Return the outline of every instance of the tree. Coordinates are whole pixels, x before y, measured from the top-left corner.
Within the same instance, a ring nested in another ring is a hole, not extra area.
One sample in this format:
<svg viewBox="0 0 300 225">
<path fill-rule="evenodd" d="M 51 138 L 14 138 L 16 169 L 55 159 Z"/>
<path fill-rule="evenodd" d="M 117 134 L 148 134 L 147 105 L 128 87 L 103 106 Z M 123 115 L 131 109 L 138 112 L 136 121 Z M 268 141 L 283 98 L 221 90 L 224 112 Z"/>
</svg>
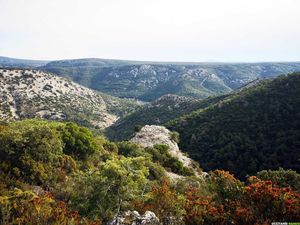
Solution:
<svg viewBox="0 0 300 225">
<path fill-rule="evenodd" d="M 80 190 L 73 198 L 73 205 L 81 205 L 80 211 L 85 214 L 91 217 L 99 216 L 106 221 L 112 218 L 113 216 L 130 207 L 129 203 L 134 199 L 142 195 L 144 189 L 148 182 L 147 179 L 149 172 L 145 165 L 145 160 L 143 157 L 129 158 L 121 157 L 119 158 L 115 158 L 108 160 L 100 166 L 99 170 L 95 171 L 92 173 L 88 172 L 84 174 L 81 179 L 81 184 L 85 189 L 90 190 L 85 193 Z"/>
<path fill-rule="evenodd" d="M 93 137 L 93 134 L 89 129 L 82 127 L 79 126 L 74 123 L 66 123 L 65 126 L 61 126 L 58 130 L 60 131 L 64 145 L 65 145 L 63 150 L 65 154 L 68 154 L 76 157 L 79 159 L 83 159 L 87 158 L 87 156 L 91 155 L 97 151 L 97 145 Z"/>
<path fill-rule="evenodd" d="M 5 171 L 15 175 L 18 178 L 22 177 L 24 179 L 29 182 L 38 183 L 42 183 L 48 180 L 55 180 L 56 178 L 55 174 L 58 168 L 62 167 L 66 159 L 63 154 L 63 145 L 58 132 L 48 124 L 44 122 L 33 121 L 29 120 L 30 121 L 24 121 L 13 123 L 5 128 L 0 130 L 0 157 L 3 162 L 8 165 L 6 168 L 1 168 Z"/>
</svg>

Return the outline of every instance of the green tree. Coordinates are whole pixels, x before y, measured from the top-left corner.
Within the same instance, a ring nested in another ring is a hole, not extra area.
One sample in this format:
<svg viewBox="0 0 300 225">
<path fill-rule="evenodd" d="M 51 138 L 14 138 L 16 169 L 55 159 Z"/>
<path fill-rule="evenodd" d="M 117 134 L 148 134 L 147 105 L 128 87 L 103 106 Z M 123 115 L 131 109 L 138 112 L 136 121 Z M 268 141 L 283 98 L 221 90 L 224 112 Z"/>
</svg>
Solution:
<svg viewBox="0 0 300 225">
<path fill-rule="evenodd" d="M 29 182 L 40 183 L 50 179 L 52 180 L 56 178 L 55 171 L 64 164 L 65 160 L 63 153 L 63 147 L 62 142 L 57 131 L 47 123 L 28 120 L 30 121 L 24 121 L 12 123 L 4 129 L 0 129 L 0 157 L 3 165 L 6 164 L 6 168 L 1 168 L 10 173 L 18 178 L 21 177 Z"/>
<path fill-rule="evenodd" d="M 103 163 L 98 170 L 92 173 L 89 172 L 85 173 L 81 179 L 81 186 L 87 191 L 82 193 L 82 189 L 74 196 L 72 202 L 74 206 L 79 206 L 81 213 L 93 217 L 97 215 L 104 220 L 109 220 L 116 214 L 123 210 L 130 208 L 130 201 L 143 195 L 143 191 L 148 183 L 147 177 L 149 176 L 149 172 L 145 164 L 146 160 L 142 157 L 131 158 L 121 157 L 119 158 L 114 158 Z"/>
<path fill-rule="evenodd" d="M 59 129 L 60 132 L 65 146 L 63 150 L 65 154 L 68 154 L 76 157 L 79 159 L 84 159 L 88 156 L 91 155 L 97 151 L 97 145 L 94 139 L 93 134 L 89 129 L 82 127 L 81 127 L 74 123 L 66 123 L 65 126 L 61 126 Z"/>
</svg>

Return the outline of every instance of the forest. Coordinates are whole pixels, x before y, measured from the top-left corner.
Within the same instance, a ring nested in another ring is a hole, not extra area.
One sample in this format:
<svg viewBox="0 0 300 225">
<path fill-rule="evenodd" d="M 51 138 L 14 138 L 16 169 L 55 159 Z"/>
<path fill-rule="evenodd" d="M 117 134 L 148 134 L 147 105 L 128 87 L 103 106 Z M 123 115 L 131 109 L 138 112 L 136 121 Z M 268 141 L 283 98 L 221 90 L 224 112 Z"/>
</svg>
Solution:
<svg viewBox="0 0 300 225">
<path fill-rule="evenodd" d="M 283 75 L 276 78 L 263 80 L 252 87 L 242 89 L 205 108 L 201 108 L 167 123 L 167 127 L 180 133 L 181 137 L 180 148 L 184 151 L 188 152 L 191 157 L 200 163 L 204 170 L 208 170 L 223 169 L 231 172 L 241 179 L 243 179 L 265 169 L 277 169 L 281 167 L 294 170 L 300 173 L 300 163 L 299 165 L 300 154 L 299 150 L 300 146 L 300 73 L 292 73 L 287 75 Z"/>
</svg>

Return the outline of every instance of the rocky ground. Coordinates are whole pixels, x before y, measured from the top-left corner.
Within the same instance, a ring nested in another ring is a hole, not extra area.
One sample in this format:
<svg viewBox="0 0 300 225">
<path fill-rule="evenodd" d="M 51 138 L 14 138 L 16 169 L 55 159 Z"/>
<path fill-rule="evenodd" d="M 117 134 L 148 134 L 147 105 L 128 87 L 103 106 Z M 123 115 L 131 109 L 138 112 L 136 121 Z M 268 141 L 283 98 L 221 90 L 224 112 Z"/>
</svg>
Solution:
<svg viewBox="0 0 300 225">
<path fill-rule="evenodd" d="M 0 69 L 0 120 L 8 121 L 29 118 L 41 118 L 53 120 L 68 120 L 77 122 L 89 126 L 101 128 L 105 128 L 115 122 L 118 118 L 118 111 L 114 114 L 110 112 L 113 107 L 116 109 L 121 108 L 116 98 L 109 98 L 106 94 L 103 98 L 100 93 L 96 92 L 70 81 L 70 80 L 40 71 L 27 69 L 5 69 Z"/>
</svg>

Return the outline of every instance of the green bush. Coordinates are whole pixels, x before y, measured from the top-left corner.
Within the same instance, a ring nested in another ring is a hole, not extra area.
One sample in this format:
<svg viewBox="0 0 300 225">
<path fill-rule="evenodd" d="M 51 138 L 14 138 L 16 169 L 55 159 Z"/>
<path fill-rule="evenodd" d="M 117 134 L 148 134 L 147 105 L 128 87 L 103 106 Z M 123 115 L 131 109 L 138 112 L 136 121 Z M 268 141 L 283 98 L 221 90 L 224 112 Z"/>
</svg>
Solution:
<svg viewBox="0 0 300 225">
<path fill-rule="evenodd" d="M 112 152 L 114 153 L 118 153 L 118 148 L 116 144 L 111 142 L 107 142 L 106 144 L 105 142 L 103 146 L 105 150 L 112 153 Z"/>
<path fill-rule="evenodd" d="M 1 161 L 8 165 L 4 168 L 2 167 L 6 172 L 10 171 L 15 177 L 24 179 L 29 182 L 34 183 L 42 183 L 51 180 L 56 180 L 57 176 L 55 174 L 59 168 L 63 167 L 65 162 L 63 152 L 63 144 L 57 131 L 50 124 L 43 122 L 32 120 L 24 121 L 12 123 L 6 126 L 1 126 L 0 131 L 0 155 Z"/>
<path fill-rule="evenodd" d="M 138 144 L 127 141 L 122 141 L 124 142 L 118 142 L 117 145 L 118 149 L 118 153 L 125 156 L 137 157 L 138 156 L 144 156 L 148 155 L 146 153 Z"/>
<path fill-rule="evenodd" d="M 99 149 L 94 138 L 93 134 L 89 129 L 82 127 L 81 127 L 74 123 L 66 123 L 65 126 L 61 126 L 58 130 L 59 130 L 64 144 L 64 148 L 63 149 L 64 153 L 69 155 L 74 156 L 79 159 L 86 159 L 87 157 L 88 156 L 93 154 Z"/>
<path fill-rule="evenodd" d="M 175 141 L 173 142 L 179 143 L 180 141 L 180 134 L 178 132 L 174 131 L 172 132 L 171 133 L 171 140 Z"/>
<path fill-rule="evenodd" d="M 146 151 L 152 155 L 152 159 L 154 162 L 158 162 L 160 164 L 168 170 L 170 170 L 175 173 L 186 176 L 189 176 L 194 174 L 192 170 L 188 168 L 184 167 L 183 163 L 176 158 L 172 156 L 171 155 L 169 152 L 169 146 L 161 144 L 156 144 L 158 145 L 155 145 L 151 148 L 146 148 L 145 151 Z"/>
<path fill-rule="evenodd" d="M 146 160 L 142 157 L 129 158 L 123 157 L 108 160 L 100 166 L 98 170 L 96 170 L 92 173 L 88 172 L 81 174 L 79 178 L 78 189 L 72 193 L 71 204 L 78 209 L 80 213 L 94 219 L 99 219 L 98 216 L 105 221 L 107 221 L 113 217 L 116 213 L 130 208 L 130 202 L 135 199 L 141 196 L 145 187 L 148 183 L 147 178 L 149 175 L 148 169 L 145 164 Z"/>
</svg>

